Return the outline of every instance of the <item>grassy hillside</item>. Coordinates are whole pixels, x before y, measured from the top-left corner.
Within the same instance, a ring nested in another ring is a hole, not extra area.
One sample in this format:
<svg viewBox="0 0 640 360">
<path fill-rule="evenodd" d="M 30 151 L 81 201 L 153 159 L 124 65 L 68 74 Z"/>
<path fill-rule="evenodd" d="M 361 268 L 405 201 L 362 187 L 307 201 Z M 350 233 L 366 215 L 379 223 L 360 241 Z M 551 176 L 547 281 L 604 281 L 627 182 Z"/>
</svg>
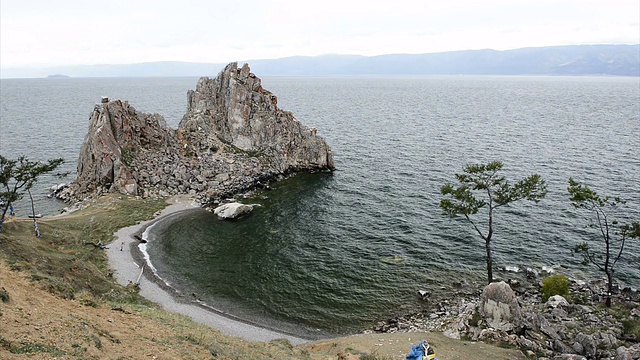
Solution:
<svg viewBox="0 0 640 360">
<path fill-rule="evenodd" d="M 105 254 L 99 249 L 86 243 L 108 244 L 112 241 L 114 232 L 119 228 L 135 224 L 141 221 L 151 219 L 154 213 L 166 206 L 164 201 L 144 201 L 114 196 L 99 198 L 91 207 L 59 218 L 39 219 L 38 223 L 42 237 L 35 238 L 33 228 L 33 219 L 9 219 L 5 224 L 5 229 L 0 235 L 0 248 L 2 255 L 14 270 L 27 271 L 41 286 L 65 299 L 74 299 L 78 293 L 85 293 L 103 301 L 119 301 L 142 302 L 141 298 L 117 285 L 110 277 Z"/>
<path fill-rule="evenodd" d="M 0 359 L 235 359 L 404 359 L 411 345 L 426 337 L 433 343 L 440 358 L 453 359 L 522 359 L 519 351 L 447 339 L 439 334 L 373 334 L 326 340 L 293 348 L 286 340 L 275 340 L 268 343 L 255 343 L 224 335 L 218 331 L 197 323 L 186 317 L 166 312 L 139 296 L 136 288 L 119 286 L 111 276 L 104 251 L 87 243 L 106 244 L 113 242 L 115 230 L 149 219 L 167 204 L 163 201 L 141 200 L 111 195 L 98 199 L 91 207 L 62 217 L 38 220 L 42 238 L 34 237 L 33 220 L 9 218 L 0 234 Z"/>
<path fill-rule="evenodd" d="M 91 207 L 63 217 L 38 220 L 42 238 L 35 238 L 33 230 L 33 221 L 29 219 L 8 219 L 0 236 L 0 291 L 8 301 L 0 303 L 0 359 L 28 357 L 32 358 L 131 359 L 149 358 L 168 359 L 232 359 L 241 358 L 264 359 L 308 359 L 303 350 L 296 349 L 283 341 L 256 344 L 222 335 L 217 331 L 196 323 L 185 317 L 165 312 L 140 297 L 135 289 L 122 287 L 111 278 L 104 251 L 87 243 L 109 244 L 113 239 L 113 233 L 119 228 L 152 218 L 154 213 L 166 206 L 164 201 L 143 201 L 115 196 L 102 197 Z"/>
</svg>

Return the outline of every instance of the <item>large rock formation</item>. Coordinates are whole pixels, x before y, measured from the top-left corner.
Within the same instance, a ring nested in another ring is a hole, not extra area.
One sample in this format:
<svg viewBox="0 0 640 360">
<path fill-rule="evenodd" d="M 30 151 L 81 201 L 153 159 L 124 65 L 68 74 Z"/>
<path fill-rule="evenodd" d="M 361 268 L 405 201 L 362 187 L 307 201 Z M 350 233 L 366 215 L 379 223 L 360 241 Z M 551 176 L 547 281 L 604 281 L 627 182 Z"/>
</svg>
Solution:
<svg viewBox="0 0 640 360">
<path fill-rule="evenodd" d="M 77 170 L 78 176 L 76 182 L 79 187 L 78 192 L 82 194 L 92 193 L 98 190 L 108 190 L 115 189 L 124 193 L 137 195 L 139 191 L 140 174 L 134 173 L 133 162 L 142 156 L 138 153 L 148 151 L 158 152 L 167 149 L 178 149 L 178 142 L 174 131 L 168 127 L 163 117 L 157 114 L 152 115 L 138 112 L 127 102 L 117 100 L 96 105 L 90 117 L 89 129 L 81 148 Z"/>
<path fill-rule="evenodd" d="M 288 169 L 325 168 L 333 168 L 333 161 L 330 149 L 324 141 L 316 135 L 317 130 L 307 128 L 294 118 L 292 113 L 279 109 L 277 105 L 277 97 L 262 87 L 260 79 L 250 72 L 249 66 L 245 64 L 240 70 L 235 63 L 231 63 L 215 79 L 203 78 L 199 80 L 195 91 L 188 91 L 188 109 L 179 126 L 196 149 L 205 150 L 213 146 L 219 147 L 221 143 L 226 143 L 249 153 L 264 155 L 276 169 L 285 173 Z"/>
<path fill-rule="evenodd" d="M 314 170 L 334 170 L 334 164 L 331 150 L 324 140 L 316 135 L 317 130 L 304 127 L 291 113 L 278 109 L 275 95 L 262 88 L 260 79 L 250 72 L 247 64 L 238 70 L 237 63 L 231 63 L 214 79 L 200 78 L 195 91 L 188 92 L 188 109 L 177 130 L 170 129 L 161 115 L 140 113 L 127 102 L 103 100 L 101 104 L 96 105 L 90 117 L 89 130 L 82 146 L 77 169 L 77 180 L 61 194 L 68 199 L 80 199 L 103 192 L 116 191 L 131 195 L 149 196 L 154 195 L 164 196 L 187 193 L 200 196 L 204 203 L 257 186 L 266 181 L 299 171 Z"/>
</svg>

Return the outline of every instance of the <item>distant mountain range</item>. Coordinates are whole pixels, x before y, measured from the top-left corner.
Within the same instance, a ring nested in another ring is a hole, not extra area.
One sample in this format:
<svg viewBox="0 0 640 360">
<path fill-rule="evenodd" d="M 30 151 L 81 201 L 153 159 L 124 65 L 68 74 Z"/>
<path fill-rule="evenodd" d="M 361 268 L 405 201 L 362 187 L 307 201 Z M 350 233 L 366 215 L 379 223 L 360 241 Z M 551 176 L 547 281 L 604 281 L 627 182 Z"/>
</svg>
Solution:
<svg viewBox="0 0 640 360">
<path fill-rule="evenodd" d="M 298 56 L 275 59 L 239 61 L 249 63 L 253 72 L 262 76 L 341 76 L 392 75 L 396 76 L 409 75 L 597 75 L 640 76 L 640 45 L 575 45 L 547 47 L 525 48 L 503 51 L 491 50 L 473 50 L 420 54 L 394 54 L 374 56 L 342 55 Z M 118 65 L 83 65 L 41 68 L 5 68 L 0 71 L 0 78 L 47 77 L 52 74 L 62 74 L 73 77 L 165 77 L 188 76 L 214 76 L 227 64 L 219 63 L 158 62 Z"/>
</svg>

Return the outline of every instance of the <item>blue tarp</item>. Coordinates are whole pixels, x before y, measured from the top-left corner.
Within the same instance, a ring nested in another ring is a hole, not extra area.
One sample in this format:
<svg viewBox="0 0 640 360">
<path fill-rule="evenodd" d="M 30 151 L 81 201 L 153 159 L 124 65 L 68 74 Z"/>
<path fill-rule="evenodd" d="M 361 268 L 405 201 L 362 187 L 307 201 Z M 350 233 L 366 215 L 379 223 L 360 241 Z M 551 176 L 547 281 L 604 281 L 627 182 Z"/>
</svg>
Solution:
<svg viewBox="0 0 640 360">
<path fill-rule="evenodd" d="M 422 360 L 423 356 L 425 355 L 423 349 L 424 349 L 423 345 L 425 341 L 423 340 L 422 342 L 414 346 L 411 346 L 412 350 L 406 357 L 406 360 Z"/>
<path fill-rule="evenodd" d="M 419 360 L 428 359 L 439 360 L 435 356 L 433 350 L 425 340 L 416 345 L 411 347 L 412 349 L 410 353 L 406 356 L 406 360 Z M 429 352 L 429 354 L 425 354 L 425 350 Z"/>
</svg>

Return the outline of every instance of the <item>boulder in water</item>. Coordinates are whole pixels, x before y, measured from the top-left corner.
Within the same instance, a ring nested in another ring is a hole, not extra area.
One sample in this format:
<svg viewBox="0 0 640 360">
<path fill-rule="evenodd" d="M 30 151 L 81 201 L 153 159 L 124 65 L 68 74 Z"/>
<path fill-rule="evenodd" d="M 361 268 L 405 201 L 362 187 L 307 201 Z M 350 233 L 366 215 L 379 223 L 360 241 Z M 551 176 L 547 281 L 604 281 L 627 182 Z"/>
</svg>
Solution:
<svg viewBox="0 0 640 360">
<path fill-rule="evenodd" d="M 214 213 L 220 218 L 225 219 L 234 219 L 246 214 L 250 213 L 253 209 L 253 205 L 247 205 L 235 202 L 229 203 L 219 206 L 214 209 Z"/>
</svg>

